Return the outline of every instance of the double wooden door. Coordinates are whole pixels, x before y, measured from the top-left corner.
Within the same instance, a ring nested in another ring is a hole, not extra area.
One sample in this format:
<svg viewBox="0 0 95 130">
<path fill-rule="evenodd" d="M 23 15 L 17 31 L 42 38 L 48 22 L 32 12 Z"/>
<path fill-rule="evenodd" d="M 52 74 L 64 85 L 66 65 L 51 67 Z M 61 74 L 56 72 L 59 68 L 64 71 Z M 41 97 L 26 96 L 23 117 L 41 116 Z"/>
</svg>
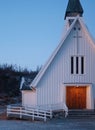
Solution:
<svg viewBox="0 0 95 130">
<path fill-rule="evenodd" d="M 66 103 L 69 109 L 86 109 L 86 86 L 82 86 L 84 87 L 81 86 L 77 86 L 79 87 L 73 86 L 74 87 L 70 86 L 67 86 L 66 89 Z"/>
</svg>

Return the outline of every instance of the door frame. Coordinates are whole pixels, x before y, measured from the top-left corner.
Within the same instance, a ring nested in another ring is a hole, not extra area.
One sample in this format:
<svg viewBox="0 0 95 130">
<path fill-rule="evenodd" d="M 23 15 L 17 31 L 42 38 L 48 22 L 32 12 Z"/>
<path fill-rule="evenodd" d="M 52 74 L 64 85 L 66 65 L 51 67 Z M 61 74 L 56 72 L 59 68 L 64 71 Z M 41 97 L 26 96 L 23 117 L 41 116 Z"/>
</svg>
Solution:
<svg viewBox="0 0 95 130">
<path fill-rule="evenodd" d="M 64 85 L 63 90 L 63 100 L 66 104 L 66 87 L 71 86 L 72 87 L 73 86 L 77 86 L 75 87 L 79 86 L 86 87 L 86 109 L 94 109 L 94 99 L 93 95 L 92 84 L 90 84 L 86 83 L 88 84 L 84 83 L 83 84 L 77 83 L 76 84 L 70 83 L 64 83 L 63 87 Z"/>
<path fill-rule="evenodd" d="M 66 101 L 67 105 L 69 108 L 70 109 L 86 109 L 86 104 L 87 106 L 86 101 L 86 95 L 87 93 L 86 94 L 87 89 L 86 85 L 85 87 L 83 86 L 77 86 L 79 87 L 75 86 L 71 87 L 73 86 L 67 86 L 66 89 Z"/>
</svg>

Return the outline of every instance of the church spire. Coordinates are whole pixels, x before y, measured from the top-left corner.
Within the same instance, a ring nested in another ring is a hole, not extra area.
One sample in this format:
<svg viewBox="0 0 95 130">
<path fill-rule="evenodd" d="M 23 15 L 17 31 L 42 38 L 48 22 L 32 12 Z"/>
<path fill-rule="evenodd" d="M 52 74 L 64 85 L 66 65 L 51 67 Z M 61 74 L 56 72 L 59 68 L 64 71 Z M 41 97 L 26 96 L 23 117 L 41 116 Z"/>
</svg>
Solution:
<svg viewBox="0 0 95 130">
<path fill-rule="evenodd" d="M 66 11 L 65 16 L 65 20 L 67 16 L 68 17 L 74 17 L 78 15 L 82 17 L 83 13 L 83 9 L 81 5 L 80 0 L 69 0 Z"/>
</svg>

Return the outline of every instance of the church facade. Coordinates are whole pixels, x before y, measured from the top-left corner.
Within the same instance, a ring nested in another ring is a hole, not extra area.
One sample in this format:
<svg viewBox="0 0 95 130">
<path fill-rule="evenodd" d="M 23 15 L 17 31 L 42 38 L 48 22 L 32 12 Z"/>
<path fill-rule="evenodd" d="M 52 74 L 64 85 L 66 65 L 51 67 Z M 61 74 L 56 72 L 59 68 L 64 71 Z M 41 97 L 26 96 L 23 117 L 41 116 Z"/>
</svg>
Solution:
<svg viewBox="0 0 95 130">
<path fill-rule="evenodd" d="M 83 9 L 79 0 L 69 0 L 66 11 L 65 15 L 66 25 L 66 30 L 62 40 L 61 41 L 51 56 L 35 78 L 31 84 L 30 82 L 29 89 L 23 89 L 23 85 L 21 86 L 22 94 L 22 105 L 26 106 L 39 105 L 39 106 L 53 104 L 61 103 L 65 103 L 69 110 L 70 109 L 94 109 L 95 107 L 95 42 L 92 37 L 88 30 L 83 21 Z"/>
</svg>

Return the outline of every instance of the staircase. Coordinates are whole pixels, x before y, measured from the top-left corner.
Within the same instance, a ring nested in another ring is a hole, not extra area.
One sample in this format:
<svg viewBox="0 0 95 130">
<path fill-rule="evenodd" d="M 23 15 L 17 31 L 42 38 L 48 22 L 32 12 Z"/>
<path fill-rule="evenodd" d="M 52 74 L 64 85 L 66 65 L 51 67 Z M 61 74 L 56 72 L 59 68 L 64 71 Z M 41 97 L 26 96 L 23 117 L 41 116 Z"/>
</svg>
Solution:
<svg viewBox="0 0 95 130">
<path fill-rule="evenodd" d="M 69 110 L 68 115 L 67 119 L 68 118 L 73 119 L 87 119 L 85 118 L 89 119 L 87 118 L 91 119 L 95 119 L 95 111 L 93 110 Z"/>
</svg>

